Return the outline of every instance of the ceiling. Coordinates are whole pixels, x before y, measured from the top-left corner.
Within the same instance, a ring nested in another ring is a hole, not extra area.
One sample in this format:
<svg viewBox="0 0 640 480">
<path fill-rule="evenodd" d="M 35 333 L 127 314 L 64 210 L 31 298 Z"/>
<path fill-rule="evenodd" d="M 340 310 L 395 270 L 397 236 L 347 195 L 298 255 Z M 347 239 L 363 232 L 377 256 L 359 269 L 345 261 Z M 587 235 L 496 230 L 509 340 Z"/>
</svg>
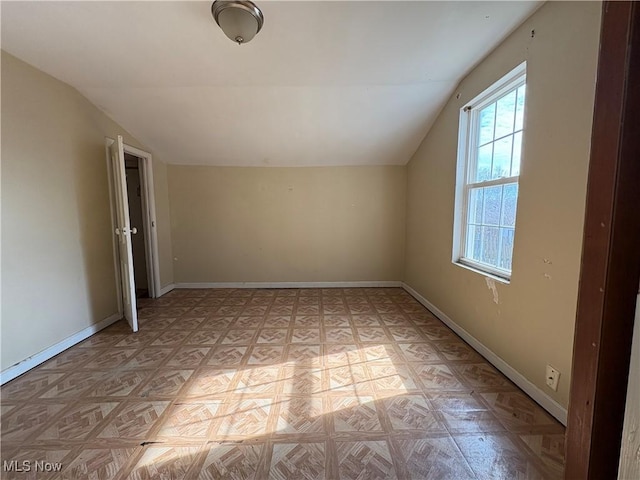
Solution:
<svg viewBox="0 0 640 480">
<path fill-rule="evenodd" d="M 73 86 L 167 163 L 254 166 L 406 165 L 455 86 L 474 65 L 540 6 L 541 2 L 343 2 L 280 2 L 257 0 L 265 16 L 264 29 L 248 44 L 239 46 L 227 39 L 211 17 L 210 2 L 2 2 L 2 49 Z"/>
</svg>

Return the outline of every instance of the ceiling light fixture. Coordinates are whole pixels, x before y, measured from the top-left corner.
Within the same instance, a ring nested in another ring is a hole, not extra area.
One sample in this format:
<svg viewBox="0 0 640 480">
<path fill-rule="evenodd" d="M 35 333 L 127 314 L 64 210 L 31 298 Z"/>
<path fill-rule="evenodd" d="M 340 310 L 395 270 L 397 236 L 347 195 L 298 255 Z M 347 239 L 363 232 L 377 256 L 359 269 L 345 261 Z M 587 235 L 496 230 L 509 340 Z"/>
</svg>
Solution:
<svg viewBox="0 0 640 480">
<path fill-rule="evenodd" d="M 216 22 L 220 27 L 228 38 L 239 44 L 248 43 L 262 28 L 264 21 L 264 17 L 261 11 L 253 2 L 246 0 L 233 0 L 229 1 L 217 0 L 212 3 L 211 10 L 212 14 Z"/>
</svg>

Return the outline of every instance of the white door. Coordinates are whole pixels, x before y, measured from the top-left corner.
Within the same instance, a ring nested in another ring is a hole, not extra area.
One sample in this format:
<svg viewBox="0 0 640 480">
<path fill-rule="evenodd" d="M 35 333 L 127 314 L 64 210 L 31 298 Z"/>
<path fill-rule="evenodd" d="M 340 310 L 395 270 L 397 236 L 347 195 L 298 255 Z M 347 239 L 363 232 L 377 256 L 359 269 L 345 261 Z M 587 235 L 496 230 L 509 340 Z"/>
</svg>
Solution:
<svg viewBox="0 0 640 480">
<path fill-rule="evenodd" d="M 130 224 L 124 157 L 123 136 L 118 136 L 116 140 L 111 146 L 111 162 L 113 175 L 116 204 L 116 227 L 115 232 L 118 243 L 119 260 L 122 288 L 124 316 L 135 333 L 138 329 L 132 247 L 131 237 L 132 231 Z"/>
<path fill-rule="evenodd" d="M 640 479 L 640 436 L 637 431 L 640 430 L 640 291 L 637 297 L 629 374 L 624 423 L 623 428 L 622 441 L 618 477 L 619 480 L 631 479 Z"/>
</svg>

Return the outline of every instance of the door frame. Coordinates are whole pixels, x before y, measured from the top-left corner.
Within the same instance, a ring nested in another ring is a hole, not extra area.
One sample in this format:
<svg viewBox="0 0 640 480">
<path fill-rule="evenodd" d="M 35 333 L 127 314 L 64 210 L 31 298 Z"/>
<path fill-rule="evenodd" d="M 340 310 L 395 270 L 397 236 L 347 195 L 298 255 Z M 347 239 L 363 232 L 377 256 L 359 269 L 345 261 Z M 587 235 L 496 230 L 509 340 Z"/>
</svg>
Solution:
<svg viewBox="0 0 640 480">
<path fill-rule="evenodd" d="M 161 292 L 159 258 L 157 235 L 156 207 L 155 203 L 152 154 L 125 143 L 123 151 L 139 158 L 139 167 L 143 216 L 143 223 L 142 227 L 145 238 L 145 256 L 150 299 L 159 297 Z M 114 259 L 116 288 L 118 299 L 118 312 L 122 313 L 123 309 L 122 298 L 122 290 L 120 270 L 118 264 L 118 252 L 116 238 L 113 233 L 116 227 L 115 214 L 114 182 L 110 165 L 109 147 L 114 143 L 114 139 L 105 136 L 105 147 L 107 164 L 111 219 L 112 240 Z"/>
<path fill-rule="evenodd" d="M 617 479 L 625 409 L 637 292 L 640 273 L 640 135 L 636 132 L 640 121 L 640 4 L 636 2 L 612 2 L 603 3 L 600 43 L 587 193 L 583 246 L 574 341 L 573 366 L 566 438 L 566 460 L 565 479 Z"/>
</svg>

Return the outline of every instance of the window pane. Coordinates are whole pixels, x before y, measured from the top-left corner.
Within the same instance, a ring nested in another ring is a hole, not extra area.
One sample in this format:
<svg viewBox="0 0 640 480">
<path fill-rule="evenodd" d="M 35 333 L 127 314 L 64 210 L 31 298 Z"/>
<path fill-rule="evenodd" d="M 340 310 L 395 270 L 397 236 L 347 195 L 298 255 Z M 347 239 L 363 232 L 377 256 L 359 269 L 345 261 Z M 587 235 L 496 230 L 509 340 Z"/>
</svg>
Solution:
<svg viewBox="0 0 640 480">
<path fill-rule="evenodd" d="M 480 111 L 479 120 L 479 136 L 478 145 L 482 145 L 493 140 L 494 136 L 494 132 L 495 110 L 496 105 L 497 104 L 493 103 Z"/>
<path fill-rule="evenodd" d="M 493 161 L 491 179 L 495 179 L 503 177 L 507 177 L 510 175 L 511 165 L 512 144 L 513 138 L 511 135 L 494 143 Z"/>
<path fill-rule="evenodd" d="M 491 168 L 493 149 L 493 143 L 490 143 L 478 149 L 477 165 L 475 175 L 475 180 L 476 182 L 488 180 L 491 178 Z"/>
<path fill-rule="evenodd" d="M 467 231 L 467 235 L 465 253 L 465 257 L 472 259 L 477 259 L 481 250 L 481 244 L 482 240 L 481 235 L 481 227 L 473 225 L 469 225 Z"/>
<path fill-rule="evenodd" d="M 502 237 L 502 245 L 501 243 L 502 252 L 499 267 L 508 270 L 512 270 L 513 239 L 514 241 L 514 229 L 508 228 L 502 228 L 500 234 Z"/>
<path fill-rule="evenodd" d="M 469 200 L 469 204 L 468 208 L 469 212 L 469 222 L 478 224 L 482 223 L 483 202 L 484 190 L 483 188 L 475 188 L 470 191 Z"/>
<path fill-rule="evenodd" d="M 464 236 L 455 238 L 454 250 L 455 256 L 476 265 L 479 270 L 494 273 L 511 271 L 519 187 L 517 179 L 521 171 L 522 146 L 525 141 L 523 128 L 526 99 L 526 87 L 522 84 L 527 78 L 523 64 L 480 94 L 478 103 L 460 112 L 460 124 L 471 136 L 460 135 L 459 154 L 460 168 L 464 175 L 457 178 L 456 189 L 456 201 L 463 201 L 465 211 L 455 213 L 456 229 Z M 459 197 L 460 193 L 464 195 L 464 200 Z"/>
<path fill-rule="evenodd" d="M 482 223 L 486 225 L 500 225 L 500 220 L 502 196 L 502 186 L 495 186 L 493 187 L 488 187 L 484 188 L 484 203 L 483 208 L 484 214 Z"/>
<path fill-rule="evenodd" d="M 513 227 L 515 226 L 516 210 L 518 190 L 518 183 L 513 184 L 508 184 L 504 186 L 503 195 L 502 218 L 501 225 L 506 226 Z"/>
<path fill-rule="evenodd" d="M 498 265 L 498 250 L 500 229 L 497 227 L 478 227 L 482 229 L 482 248 L 480 261 L 487 264 L 494 265 Z"/>
<path fill-rule="evenodd" d="M 513 132 L 514 124 L 514 118 L 516 102 L 516 91 L 514 90 L 497 101 L 495 136 L 496 139 Z"/>
<path fill-rule="evenodd" d="M 520 166 L 522 146 L 522 132 L 517 132 L 513 137 L 513 156 L 511 168 L 511 176 L 518 176 L 520 172 Z"/>
<path fill-rule="evenodd" d="M 517 93 L 516 111 L 515 120 L 515 126 L 514 130 L 519 130 L 523 129 L 524 110 L 526 85 L 522 85 L 522 86 L 518 88 Z"/>
</svg>

